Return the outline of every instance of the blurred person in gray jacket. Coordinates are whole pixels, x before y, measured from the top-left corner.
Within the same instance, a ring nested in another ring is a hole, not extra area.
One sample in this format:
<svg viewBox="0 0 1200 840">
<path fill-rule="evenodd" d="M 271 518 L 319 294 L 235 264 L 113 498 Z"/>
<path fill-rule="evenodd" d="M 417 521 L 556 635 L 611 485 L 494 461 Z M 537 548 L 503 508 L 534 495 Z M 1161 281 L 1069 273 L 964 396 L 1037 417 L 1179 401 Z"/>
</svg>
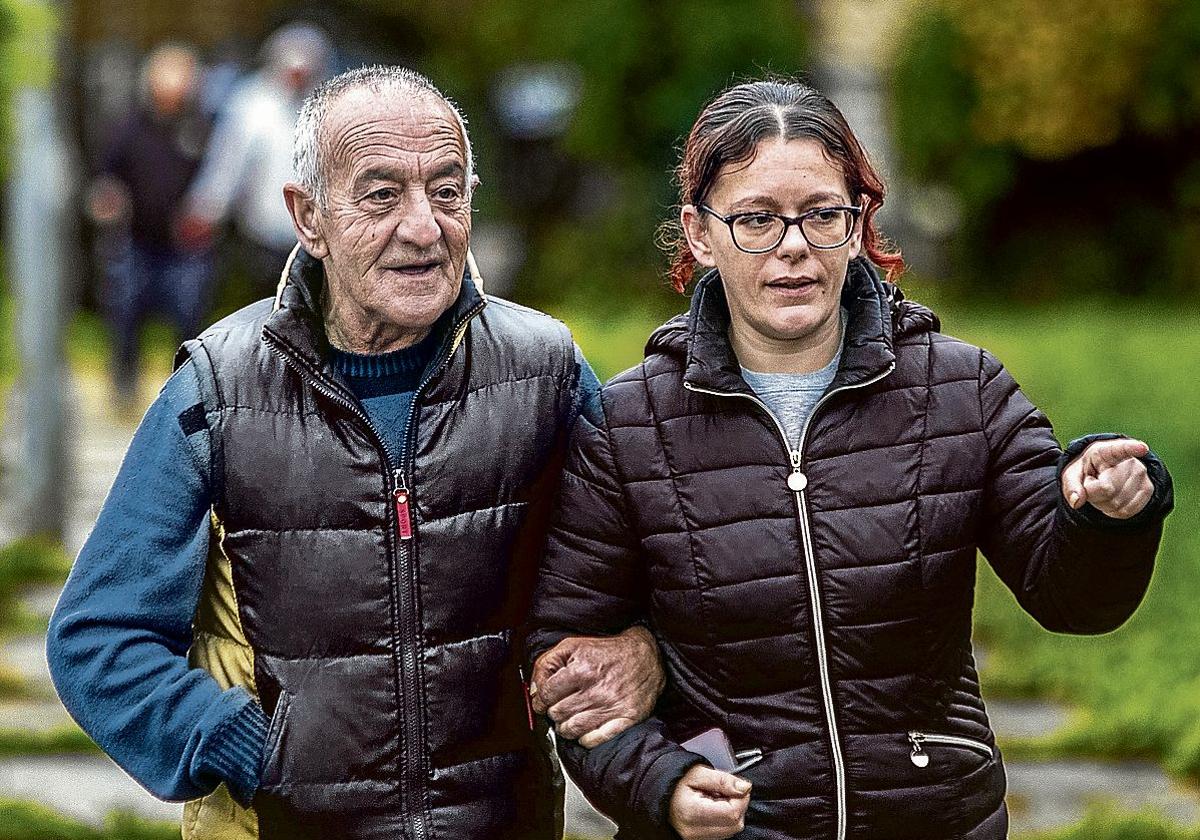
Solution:
<svg viewBox="0 0 1200 840">
<path fill-rule="evenodd" d="M 297 22 L 284 25 L 269 36 L 262 48 L 263 66 L 234 89 L 218 120 L 200 172 L 188 196 L 188 208 L 184 226 L 185 239 L 198 249 L 210 245 L 220 224 L 232 219 L 241 243 L 242 259 L 251 282 L 261 284 L 253 289 L 255 297 L 272 294 L 281 269 L 295 243 L 295 234 L 282 195 L 283 185 L 292 179 L 292 149 L 296 118 L 305 96 L 328 75 L 333 59 L 333 46 L 325 32 L 312 24 Z"/>
</svg>

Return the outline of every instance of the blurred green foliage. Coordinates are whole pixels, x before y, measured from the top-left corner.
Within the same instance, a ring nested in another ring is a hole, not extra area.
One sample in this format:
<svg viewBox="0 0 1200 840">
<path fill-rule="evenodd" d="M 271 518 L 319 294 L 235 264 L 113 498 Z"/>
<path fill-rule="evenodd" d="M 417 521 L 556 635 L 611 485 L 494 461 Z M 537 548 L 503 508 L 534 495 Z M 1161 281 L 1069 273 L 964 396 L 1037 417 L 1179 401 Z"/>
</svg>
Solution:
<svg viewBox="0 0 1200 840">
<path fill-rule="evenodd" d="M 61 547 L 53 541 L 40 538 L 22 539 L 0 548 L 0 637 L 13 632 L 26 632 L 29 628 L 29 618 L 20 610 L 19 597 L 24 588 L 38 585 L 61 584 L 69 573 L 71 562 Z"/>
<path fill-rule="evenodd" d="M 905 172 L 913 182 L 949 185 L 961 201 L 961 225 L 953 240 L 957 276 L 971 292 L 1038 300 L 1084 293 L 1175 296 L 1200 294 L 1200 152 L 1200 5 L 1190 0 L 1061 0 L 935 0 L 918 6 L 900 42 L 892 75 L 892 112 L 896 143 Z"/>
<path fill-rule="evenodd" d="M 22 86 L 45 86 L 53 79 L 53 62 L 55 53 L 52 38 L 56 28 L 56 19 L 49 3 L 32 0 L 0 0 L 0 178 L 7 174 L 11 132 L 12 104 L 15 91 Z"/>
<path fill-rule="evenodd" d="M 1152 811 L 1131 813 L 1121 811 L 1101 803 L 1090 808 L 1083 821 L 1069 828 L 1027 833 L 1019 836 L 1019 840 L 1200 840 L 1200 829 L 1181 827 L 1169 819 Z"/>
<path fill-rule="evenodd" d="M 37 731 L 21 729 L 0 729 L 0 758 L 37 755 L 90 754 L 100 754 L 101 750 L 86 734 L 73 723 L 69 723 L 48 731 Z M 0 832 L 0 840 L 4 840 L 4 835 Z"/>
<path fill-rule="evenodd" d="M 22 591 L 31 586 L 62 583 L 70 570 L 70 562 L 60 546 L 44 538 L 26 538 L 0 548 L 0 640 L 9 635 L 30 632 L 45 632 L 44 622 L 21 608 L 19 597 Z M 30 689 L 22 675 L 5 664 L 0 662 L 0 699 L 30 697 Z M 5 750 L 0 745 L 0 754 Z"/>
<path fill-rule="evenodd" d="M 518 279 L 521 299 L 550 308 L 565 302 L 583 303 L 609 313 L 627 307 L 630 300 L 646 300 L 661 313 L 675 305 L 655 274 L 665 263 L 653 246 L 653 231 L 677 200 L 670 178 L 677 147 L 705 101 L 735 78 L 767 72 L 798 73 L 807 66 L 806 33 L 802 12 L 794 0 L 748 0 L 735 4 L 709 0 L 579 0 L 540 5 L 522 0 L 456 0 L 435 4 L 396 4 L 379 0 L 362 0 L 382 18 L 403 19 L 422 36 L 421 68 L 456 98 L 473 121 L 472 136 L 479 153 L 483 188 L 477 194 L 477 207 L 499 218 L 520 220 L 528 237 L 528 259 Z M 562 136 L 541 144 L 513 142 L 495 116 L 496 81 L 512 68 L 532 65 L 559 67 L 578 80 L 578 108 Z M 531 185 L 518 177 L 522 171 L 557 172 L 544 200 L 530 206 Z"/>
<path fill-rule="evenodd" d="M 102 828 L 93 828 L 37 804 L 0 797 L 0 840 L 179 840 L 180 830 L 177 822 L 152 821 L 129 814 L 118 813 L 109 816 Z"/>
</svg>

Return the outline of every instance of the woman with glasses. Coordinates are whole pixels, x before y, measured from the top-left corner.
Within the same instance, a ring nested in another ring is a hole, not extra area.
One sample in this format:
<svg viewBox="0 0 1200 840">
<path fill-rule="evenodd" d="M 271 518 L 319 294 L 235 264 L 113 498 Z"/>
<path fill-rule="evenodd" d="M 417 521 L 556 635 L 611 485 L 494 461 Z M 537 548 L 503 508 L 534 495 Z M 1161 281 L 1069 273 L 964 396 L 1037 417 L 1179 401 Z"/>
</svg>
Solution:
<svg viewBox="0 0 1200 840">
<path fill-rule="evenodd" d="M 1029 613 L 1054 632 L 1097 633 L 1115 629 L 1133 613 L 1145 591 L 1172 496 L 1169 474 L 1144 443 L 1115 435 L 1092 435 L 1061 449 L 1050 427 L 994 356 L 941 333 L 936 315 L 903 297 L 895 282 L 904 265 L 875 227 L 885 188 L 837 107 L 809 86 L 787 80 L 746 82 L 724 91 L 705 107 L 687 139 L 678 173 L 682 198 L 671 277 L 681 293 L 700 269 L 689 311 L 653 332 L 642 364 L 612 379 L 575 429 L 557 517 L 536 593 L 530 651 L 535 656 L 566 635 L 614 633 L 644 621 L 659 641 L 669 679 L 654 716 L 592 750 L 560 738 L 564 763 L 590 800 L 619 824 L 622 837 L 749 838 L 991 840 L 1006 837 L 1005 774 L 980 694 L 970 637 L 976 553 L 979 549 Z M 533 675 L 543 699 L 557 692 L 552 665 L 538 660 Z M 567 701 L 550 706 L 550 717 L 585 732 Z"/>
</svg>

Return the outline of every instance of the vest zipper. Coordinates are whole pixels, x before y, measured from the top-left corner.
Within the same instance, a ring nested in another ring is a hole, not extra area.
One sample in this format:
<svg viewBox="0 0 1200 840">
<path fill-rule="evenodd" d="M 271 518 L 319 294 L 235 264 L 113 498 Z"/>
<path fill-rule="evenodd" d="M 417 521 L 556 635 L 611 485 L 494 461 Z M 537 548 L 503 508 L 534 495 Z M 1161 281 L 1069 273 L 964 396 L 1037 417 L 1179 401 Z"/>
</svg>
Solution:
<svg viewBox="0 0 1200 840">
<path fill-rule="evenodd" d="M 398 536 L 407 529 L 408 537 L 396 539 L 393 557 L 396 563 L 396 577 L 393 594 L 397 606 L 398 618 L 392 622 L 399 652 L 401 698 L 410 698 L 413 693 L 410 687 L 415 666 L 415 655 L 412 644 L 407 644 L 407 613 L 411 611 L 410 598 L 406 596 L 412 588 L 402 584 L 400 579 L 409 565 L 408 552 L 402 549 L 412 536 L 412 525 L 410 512 L 411 494 L 407 491 L 401 470 L 392 468 L 388 476 L 397 521 L 395 527 Z M 377 432 L 364 410 L 353 400 L 339 393 L 323 381 L 320 374 L 301 355 L 290 354 L 282 348 L 287 344 L 265 328 L 264 332 L 271 340 L 267 344 L 285 363 L 295 368 L 314 390 L 349 412 L 360 421 L 382 455 L 385 466 L 391 467 L 397 461 L 385 442 Z M 418 775 L 409 773 L 410 750 L 405 746 L 411 743 L 412 731 L 409 726 L 400 749 L 401 776 L 404 783 L 401 789 L 403 807 L 414 820 L 414 836 L 420 840 L 425 837 L 423 795 L 414 809 L 411 799 L 412 795 L 410 776 Z M 402 716 L 406 725 L 412 718 L 411 710 L 405 709 Z M 405 515 L 405 521 L 400 518 L 401 510 Z M 401 621 L 405 627 L 396 626 Z M 419 722 L 416 728 L 419 738 Z"/>
<path fill-rule="evenodd" d="M 920 768 L 928 767 L 931 757 L 923 751 L 922 744 L 927 743 L 944 744 L 961 747 L 973 750 L 990 758 L 994 755 L 991 747 L 978 740 L 959 736 L 936 734 L 928 734 L 915 731 L 908 732 L 908 738 L 912 746 L 910 757 L 913 764 Z"/>
<path fill-rule="evenodd" d="M 779 420 L 766 404 L 756 395 L 737 392 L 720 392 L 700 388 L 684 382 L 685 390 L 720 397 L 742 397 L 758 405 L 772 420 L 788 455 L 791 471 L 787 479 L 788 488 L 795 496 L 805 558 L 806 574 L 809 586 L 814 638 L 816 642 L 818 670 L 824 708 L 829 732 L 835 783 L 836 840 L 845 840 L 847 833 L 847 803 L 845 759 L 842 753 L 833 698 L 821 600 L 818 587 L 819 581 L 811 535 L 806 499 L 807 478 L 802 470 L 804 445 L 811 422 L 821 407 L 834 395 L 873 384 L 889 375 L 896 368 L 893 361 L 886 370 L 865 381 L 833 389 L 822 396 L 814 406 L 801 431 L 798 448 L 792 450 L 785 430 Z"/>
<path fill-rule="evenodd" d="M 395 590 L 399 627 L 393 624 L 399 650 L 404 738 L 401 743 L 400 756 L 403 804 L 412 824 L 414 840 L 425 840 L 427 833 L 425 821 L 425 786 L 424 747 L 422 743 L 422 705 L 415 645 L 419 639 L 419 623 L 416 616 L 415 543 L 411 512 L 413 494 L 405 480 L 405 471 L 411 467 L 412 455 L 411 438 L 415 428 L 415 415 L 421 393 L 447 363 L 474 317 L 482 311 L 487 301 L 481 301 L 464 315 L 448 344 L 448 349 L 415 390 L 404 430 L 405 451 L 402 455 L 404 462 L 396 469 L 396 460 L 362 408 L 353 400 L 342 395 L 322 381 L 321 375 L 299 354 L 285 352 L 286 343 L 269 329 L 264 328 L 269 347 L 286 363 L 298 371 L 314 390 L 346 409 L 365 426 L 391 471 L 389 476 L 394 510 L 397 518 L 394 556 L 397 570 Z"/>
<path fill-rule="evenodd" d="M 393 479 L 394 485 L 393 496 L 397 517 L 397 532 L 399 540 L 409 540 L 413 537 L 411 518 L 409 506 L 410 493 L 406 487 L 402 471 L 393 469 Z"/>
<path fill-rule="evenodd" d="M 481 301 L 464 315 L 441 357 L 415 389 L 405 424 L 403 462 L 393 473 L 393 493 L 397 514 L 397 554 L 405 559 L 402 568 L 408 571 L 399 603 L 403 630 L 402 638 L 411 639 L 415 644 L 402 645 L 403 684 L 404 697 L 409 699 L 402 721 L 407 734 L 403 744 L 418 745 L 415 756 L 410 755 L 414 750 L 402 749 L 401 763 L 405 790 L 418 793 L 420 797 L 415 808 L 410 802 L 408 809 L 412 823 L 414 840 L 425 840 L 425 780 L 428 774 L 425 764 L 426 751 L 422 743 L 423 691 L 421 686 L 415 647 L 420 635 L 420 627 L 417 614 L 416 543 L 412 526 L 411 507 L 414 494 L 405 481 L 405 474 L 412 476 L 414 434 L 419 401 L 426 387 L 446 366 L 474 317 L 482 311 L 486 301 Z"/>
</svg>

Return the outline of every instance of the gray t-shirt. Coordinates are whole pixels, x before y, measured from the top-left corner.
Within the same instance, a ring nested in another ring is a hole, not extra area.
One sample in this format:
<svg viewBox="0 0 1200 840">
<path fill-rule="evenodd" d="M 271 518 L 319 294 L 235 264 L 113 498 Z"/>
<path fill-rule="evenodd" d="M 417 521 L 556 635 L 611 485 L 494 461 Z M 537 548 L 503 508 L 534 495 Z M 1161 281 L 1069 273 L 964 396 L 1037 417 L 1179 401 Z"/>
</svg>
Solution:
<svg viewBox="0 0 1200 840">
<path fill-rule="evenodd" d="M 814 408 L 833 380 L 837 371 L 841 353 L 840 344 L 838 351 L 828 365 L 818 371 L 806 374 L 762 373 L 741 368 L 743 378 L 768 407 L 785 429 L 791 449 L 799 448 L 799 439 L 804 425 Z"/>
</svg>

